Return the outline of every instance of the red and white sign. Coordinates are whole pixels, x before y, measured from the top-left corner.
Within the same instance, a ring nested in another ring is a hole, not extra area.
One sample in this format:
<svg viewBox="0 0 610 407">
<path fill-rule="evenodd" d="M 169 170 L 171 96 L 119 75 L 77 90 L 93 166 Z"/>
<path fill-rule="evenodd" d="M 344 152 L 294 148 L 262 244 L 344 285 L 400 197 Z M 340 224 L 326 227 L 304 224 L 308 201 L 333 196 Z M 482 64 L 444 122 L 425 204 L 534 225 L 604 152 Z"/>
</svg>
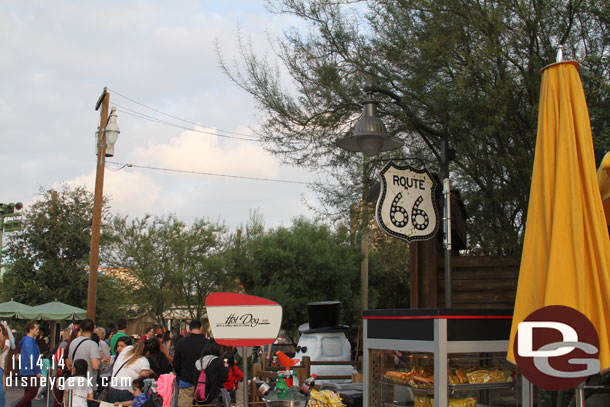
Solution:
<svg viewBox="0 0 610 407">
<path fill-rule="evenodd" d="M 276 340 L 281 326 L 282 316 L 282 307 L 275 302 L 264 298 L 244 294 L 220 292 L 211 294 L 206 297 L 206 309 L 212 333 L 217 343 L 230 346 L 257 346 L 271 343 Z"/>
</svg>

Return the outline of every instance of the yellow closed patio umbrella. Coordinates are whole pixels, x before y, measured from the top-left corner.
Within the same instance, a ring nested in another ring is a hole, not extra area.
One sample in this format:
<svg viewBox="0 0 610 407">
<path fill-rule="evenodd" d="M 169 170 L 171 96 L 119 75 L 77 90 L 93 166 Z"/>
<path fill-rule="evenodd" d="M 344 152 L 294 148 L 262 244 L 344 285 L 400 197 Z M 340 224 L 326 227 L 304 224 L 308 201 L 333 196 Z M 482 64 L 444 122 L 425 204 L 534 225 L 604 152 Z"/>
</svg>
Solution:
<svg viewBox="0 0 610 407">
<path fill-rule="evenodd" d="M 604 157 L 600 166 L 597 173 L 599 187 L 600 189 L 603 207 L 605 214 L 606 220 L 606 224 L 610 225 L 610 161 L 610 153 L 607 153 Z"/>
<path fill-rule="evenodd" d="M 610 367 L 610 242 L 597 180 L 590 122 L 585 98 L 576 62 L 569 61 L 550 65 L 543 70 L 540 96 L 537 139 L 524 243 L 508 355 L 508 359 L 514 362 L 513 345 L 518 325 L 533 311 L 549 305 L 562 305 L 576 309 L 586 316 L 596 328 L 600 342 L 599 357 L 602 371 Z"/>
</svg>

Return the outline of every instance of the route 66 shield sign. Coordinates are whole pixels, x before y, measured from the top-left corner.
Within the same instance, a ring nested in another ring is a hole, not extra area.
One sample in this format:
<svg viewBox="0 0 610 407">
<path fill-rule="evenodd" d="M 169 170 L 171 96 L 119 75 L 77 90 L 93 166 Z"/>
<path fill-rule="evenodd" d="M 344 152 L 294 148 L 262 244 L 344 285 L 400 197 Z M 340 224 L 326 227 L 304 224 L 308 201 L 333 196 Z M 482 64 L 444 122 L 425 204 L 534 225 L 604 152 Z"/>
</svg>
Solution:
<svg viewBox="0 0 610 407">
<path fill-rule="evenodd" d="M 435 200 L 435 191 L 437 183 L 427 170 L 418 170 L 408 166 L 396 166 L 393 162 L 389 162 L 380 172 L 382 189 L 376 205 L 376 217 L 379 227 L 390 235 L 407 241 L 420 240 L 425 240 L 434 236 L 438 229 L 438 211 Z"/>
</svg>

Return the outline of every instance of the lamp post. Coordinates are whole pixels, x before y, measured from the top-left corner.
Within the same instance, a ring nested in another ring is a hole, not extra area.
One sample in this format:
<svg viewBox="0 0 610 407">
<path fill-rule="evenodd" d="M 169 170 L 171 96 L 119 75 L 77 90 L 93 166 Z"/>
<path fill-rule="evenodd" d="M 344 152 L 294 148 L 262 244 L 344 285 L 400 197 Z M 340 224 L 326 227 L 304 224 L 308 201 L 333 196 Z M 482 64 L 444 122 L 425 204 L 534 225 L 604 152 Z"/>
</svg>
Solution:
<svg viewBox="0 0 610 407">
<path fill-rule="evenodd" d="M 354 134 L 337 140 L 337 145 L 345 150 L 363 153 L 367 158 L 384 151 L 389 151 L 399 148 L 404 144 L 401 140 L 388 135 L 382 121 L 377 115 L 377 106 L 379 102 L 373 99 L 373 93 L 382 93 L 392 98 L 410 118 L 414 116 L 402 97 L 387 89 L 381 88 L 370 82 L 363 87 L 367 97 L 363 103 L 364 109 L 363 114 L 355 126 Z M 440 140 L 440 153 L 433 149 L 428 139 L 423 139 L 440 162 L 440 173 L 443 183 L 443 195 L 444 199 L 443 218 L 445 258 L 445 306 L 450 309 L 452 305 L 451 284 L 451 251 L 452 247 L 451 236 L 450 190 L 449 167 L 452 152 L 449 148 L 449 137 L 446 125 L 448 119 L 445 112 L 443 119 L 443 131 L 439 132 L 422 123 L 418 123 L 418 128 L 439 136 Z M 360 289 L 368 291 L 368 281 L 367 286 Z M 365 298 L 363 293 L 360 298 Z"/>
<path fill-rule="evenodd" d="M 354 134 L 340 139 L 336 142 L 339 147 L 352 152 L 361 152 L 364 154 L 363 171 L 363 185 L 362 198 L 363 206 L 362 211 L 361 244 L 362 261 L 361 262 L 361 309 L 362 311 L 368 308 L 368 261 L 369 241 L 368 230 L 369 214 L 367 202 L 367 194 L 368 194 L 366 169 L 368 165 L 369 158 L 383 151 L 388 151 L 396 149 L 404 145 L 401 140 L 387 134 L 385 126 L 377 114 L 377 106 L 379 102 L 373 98 L 373 90 L 365 88 L 367 96 L 363 102 L 363 113 L 354 128 Z"/>
<path fill-rule="evenodd" d="M 116 122 L 116 109 L 114 106 L 108 115 L 110 95 L 105 87 L 96 104 L 95 111 L 101 108 L 97 142 L 97 155 L 96 178 L 95 184 L 90 251 L 90 260 L 88 286 L 87 309 L 87 317 L 95 321 L 96 305 L 97 277 L 98 273 L 99 257 L 99 251 L 103 197 L 103 188 L 105 164 L 105 156 L 112 157 L 114 154 L 114 146 L 120 132 L 119 128 Z"/>
</svg>

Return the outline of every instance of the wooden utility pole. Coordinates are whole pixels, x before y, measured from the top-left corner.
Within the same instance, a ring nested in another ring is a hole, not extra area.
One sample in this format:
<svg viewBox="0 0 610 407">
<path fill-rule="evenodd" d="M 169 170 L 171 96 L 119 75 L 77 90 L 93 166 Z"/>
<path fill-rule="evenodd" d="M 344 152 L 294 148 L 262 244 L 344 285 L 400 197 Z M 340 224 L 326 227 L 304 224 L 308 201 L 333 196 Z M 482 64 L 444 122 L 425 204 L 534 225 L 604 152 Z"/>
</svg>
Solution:
<svg viewBox="0 0 610 407">
<path fill-rule="evenodd" d="M 87 318 L 95 320 L 96 308 L 96 300 L 97 282 L 99 259 L 99 251 L 101 228 L 101 224 L 103 197 L 103 188 L 105 165 L 106 144 L 105 129 L 107 123 L 109 110 L 109 103 L 110 95 L 105 87 L 103 92 L 96 104 L 96 111 L 101 107 L 100 122 L 98 133 L 96 179 L 95 185 L 90 250 L 90 261 L 88 287 L 87 308 Z"/>
</svg>

